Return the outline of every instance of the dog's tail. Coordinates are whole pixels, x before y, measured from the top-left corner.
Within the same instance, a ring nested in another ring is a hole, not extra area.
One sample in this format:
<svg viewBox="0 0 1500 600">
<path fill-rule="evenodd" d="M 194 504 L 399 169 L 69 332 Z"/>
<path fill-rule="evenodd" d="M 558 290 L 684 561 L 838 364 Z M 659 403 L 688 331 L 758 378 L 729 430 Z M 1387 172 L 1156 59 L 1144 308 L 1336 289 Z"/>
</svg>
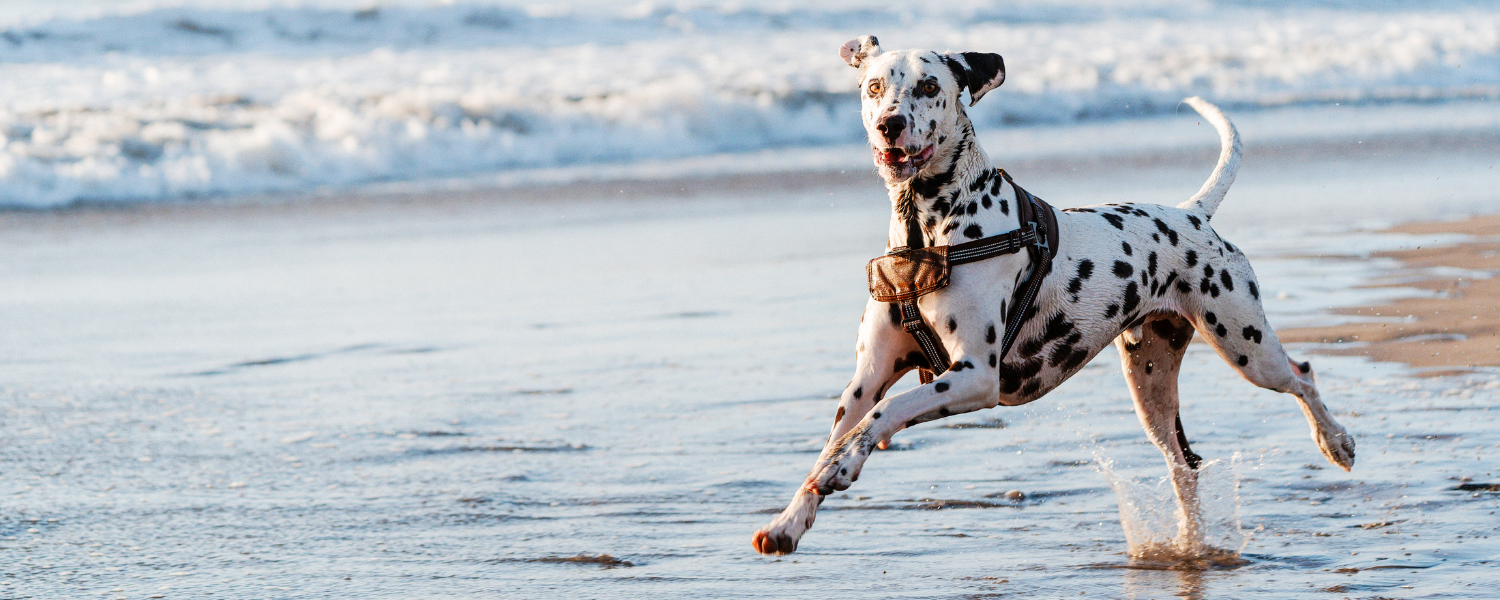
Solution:
<svg viewBox="0 0 1500 600">
<path fill-rule="evenodd" d="M 1216 129 L 1221 140 L 1221 152 L 1215 169 L 1209 178 L 1195 195 L 1177 207 L 1199 213 L 1207 217 L 1211 217 L 1227 193 L 1235 178 L 1238 170 L 1241 156 L 1241 143 L 1237 130 L 1225 115 L 1214 105 L 1194 95 L 1182 101 L 1189 105 L 1204 117 Z"/>
</svg>

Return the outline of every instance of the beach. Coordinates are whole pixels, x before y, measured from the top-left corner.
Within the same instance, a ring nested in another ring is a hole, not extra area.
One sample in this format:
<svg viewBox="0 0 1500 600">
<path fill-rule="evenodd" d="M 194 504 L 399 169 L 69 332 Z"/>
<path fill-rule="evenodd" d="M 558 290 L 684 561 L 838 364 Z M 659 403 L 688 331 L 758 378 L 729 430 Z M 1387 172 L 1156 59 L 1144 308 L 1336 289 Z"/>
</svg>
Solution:
<svg viewBox="0 0 1500 600">
<path fill-rule="evenodd" d="M 789 597 L 835 590 L 917 598 L 1028 594 L 1100 597 L 1326 597 L 1338 592 L 1389 597 L 1485 598 L 1495 553 L 1494 452 L 1500 373 L 1480 366 L 1449 377 L 1414 378 L 1412 368 L 1358 356 L 1310 356 L 1319 345 L 1291 344 L 1292 354 L 1315 361 L 1325 400 L 1360 443 L 1352 475 L 1322 461 L 1291 398 L 1250 387 L 1201 344 L 1191 345 L 1183 370 L 1183 420 L 1196 452 L 1219 463 L 1203 476 L 1224 544 L 1240 541 L 1243 564 L 1200 567 L 1143 564 L 1128 557 L 1119 504 L 1130 501 L 1136 526 L 1169 513 L 1160 458 L 1138 427 L 1111 350 L 1042 402 L 921 425 L 897 436 L 894 450 L 875 455 L 858 486 L 831 499 L 796 555 L 764 558 L 749 548 L 750 534 L 788 499 L 815 458 L 852 363 L 853 335 L 865 297 L 863 262 L 883 249 L 888 202 L 869 171 L 625 181 L 413 192 L 389 191 L 12 213 L 0 216 L 6 313 L 4 463 L 10 466 L 0 506 L 11 597 L 538 597 Z M 1213 225 L 1253 258 L 1272 323 L 1338 323 L 1343 309 L 1422 291 L 1367 288 L 1395 259 L 1348 260 L 1350 250 L 1393 251 L 1434 230 L 1372 231 L 1366 214 L 1338 209 L 1362 190 L 1324 193 L 1333 209 L 1275 200 L 1288 185 L 1339 185 L 1338 172 L 1420 180 L 1457 215 L 1495 209 L 1493 196 L 1434 166 L 1493 161 L 1492 147 L 1405 140 L 1317 162 L 1318 148 L 1247 146 L 1244 174 Z M 1154 157 L 1043 158 L 1006 166 L 1059 206 L 1187 196 L 1210 169 L 1213 149 L 1208 144 Z"/>
<path fill-rule="evenodd" d="M 889 7 L 849 1 L 736 3 L 471 2 L 22 0 L 0 19 L 0 181 L 0 539 L 0 598 L 798 598 L 837 594 L 902 598 L 1493 599 L 1500 546 L 1500 349 L 1500 245 L 1500 11 L 1464 0 L 1429 5 L 978 0 Z M 855 72 L 838 59 L 839 43 L 872 32 L 886 45 L 1003 53 L 1008 80 L 970 109 L 981 146 L 1026 189 L 1059 208 L 1118 202 L 1181 203 L 1210 175 L 1219 147 L 1213 130 L 1180 101 L 1197 94 L 1223 107 L 1244 138 L 1242 170 L 1210 226 L 1252 260 L 1268 319 L 1295 359 L 1312 361 L 1323 400 L 1358 443 L 1349 474 L 1322 458 L 1292 397 L 1250 386 L 1204 344 L 1189 345 L 1181 374 L 1182 429 L 1206 465 L 1199 475 L 1206 538 L 1216 559 L 1145 559 L 1133 550 L 1176 533 L 1165 464 L 1138 424 L 1115 351 L 1108 348 L 1045 399 L 915 425 L 870 459 L 852 489 L 832 495 L 794 555 L 757 555 L 750 536 L 784 507 L 817 458 L 854 365 L 855 335 L 868 294 L 864 263 L 885 251 L 890 205 L 862 136 Z"/>
</svg>

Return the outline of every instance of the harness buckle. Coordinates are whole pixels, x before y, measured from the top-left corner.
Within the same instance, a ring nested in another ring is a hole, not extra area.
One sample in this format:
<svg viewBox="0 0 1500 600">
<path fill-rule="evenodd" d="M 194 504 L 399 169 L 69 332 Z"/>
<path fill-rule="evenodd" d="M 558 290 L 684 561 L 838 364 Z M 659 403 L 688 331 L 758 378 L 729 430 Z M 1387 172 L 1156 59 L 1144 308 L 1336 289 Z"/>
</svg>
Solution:
<svg viewBox="0 0 1500 600">
<path fill-rule="evenodd" d="M 1034 241 L 1033 243 L 1040 249 L 1050 252 L 1051 248 L 1045 232 L 1035 219 L 1029 223 Z"/>
</svg>

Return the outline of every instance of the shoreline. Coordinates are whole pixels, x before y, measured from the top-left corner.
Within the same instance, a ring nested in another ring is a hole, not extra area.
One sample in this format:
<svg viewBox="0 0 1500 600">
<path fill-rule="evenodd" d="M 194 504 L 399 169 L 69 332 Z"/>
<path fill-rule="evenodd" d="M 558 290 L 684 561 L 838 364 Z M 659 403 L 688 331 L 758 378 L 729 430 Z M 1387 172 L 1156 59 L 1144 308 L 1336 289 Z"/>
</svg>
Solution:
<svg viewBox="0 0 1500 600">
<path fill-rule="evenodd" d="M 1310 352 L 1328 355 L 1365 356 L 1377 361 L 1398 362 L 1414 367 L 1417 376 L 1438 376 L 1467 374 L 1480 367 L 1500 367 L 1500 273 L 1500 215 L 1486 215 L 1456 221 L 1407 223 L 1390 228 L 1387 232 L 1417 235 L 1459 234 L 1473 237 L 1456 243 L 1419 246 L 1373 253 L 1370 258 L 1387 258 L 1399 261 L 1400 267 L 1364 287 L 1393 288 L 1413 288 L 1430 292 L 1430 296 L 1411 297 L 1374 305 L 1336 309 L 1335 314 L 1356 317 L 1357 321 L 1329 326 L 1288 329 L 1277 333 L 1283 342 L 1321 344 Z"/>
</svg>

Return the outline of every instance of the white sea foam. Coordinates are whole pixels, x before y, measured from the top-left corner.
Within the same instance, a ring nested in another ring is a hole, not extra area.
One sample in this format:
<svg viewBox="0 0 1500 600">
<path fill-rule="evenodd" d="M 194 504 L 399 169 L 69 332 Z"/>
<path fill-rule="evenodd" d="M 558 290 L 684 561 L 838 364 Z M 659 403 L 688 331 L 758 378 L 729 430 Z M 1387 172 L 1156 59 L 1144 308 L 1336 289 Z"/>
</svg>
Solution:
<svg viewBox="0 0 1500 600">
<path fill-rule="evenodd" d="M 115 201 L 312 188 L 466 175 L 857 143 L 860 137 L 852 70 L 837 59 L 836 46 L 856 34 L 875 33 L 889 46 L 994 51 L 1005 55 L 1010 75 L 1002 92 L 971 110 L 979 124 L 1062 124 L 1171 112 L 1183 96 L 1202 95 L 1236 111 L 1309 103 L 1493 99 L 1500 90 L 1500 8 L 1449 4 L 1407 12 L 1304 7 L 1291 3 L 1216 6 L 1197 2 L 1134 4 L 1032 1 L 890 10 L 843 2 L 830 7 L 664 6 L 645 4 L 617 12 L 580 3 L 547 10 L 471 4 L 372 8 L 228 8 L 136 6 L 136 12 L 41 20 L 13 17 L 0 34 L 0 204 L 49 207 L 80 200 Z"/>
</svg>

